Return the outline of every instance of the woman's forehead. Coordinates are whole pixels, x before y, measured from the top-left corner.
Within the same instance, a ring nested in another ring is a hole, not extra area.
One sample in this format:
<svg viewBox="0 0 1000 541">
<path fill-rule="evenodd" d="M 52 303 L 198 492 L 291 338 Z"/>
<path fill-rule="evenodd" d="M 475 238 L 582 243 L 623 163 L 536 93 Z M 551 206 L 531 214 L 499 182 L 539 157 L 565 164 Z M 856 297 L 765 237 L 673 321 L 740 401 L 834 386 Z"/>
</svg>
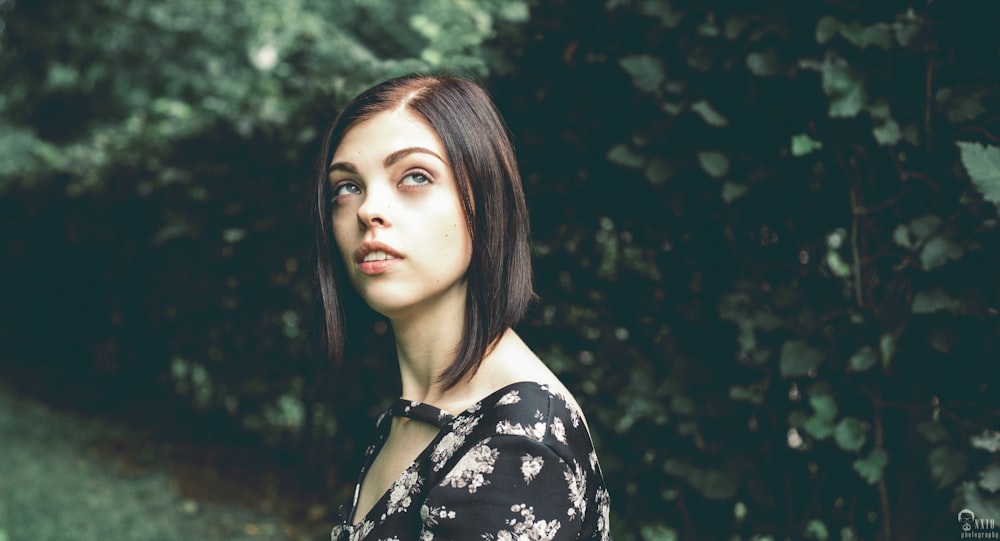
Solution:
<svg viewBox="0 0 1000 541">
<path fill-rule="evenodd" d="M 395 152 L 409 148 L 424 148 L 446 159 L 444 146 L 439 136 L 430 124 L 420 116 L 406 109 L 397 109 L 379 113 L 355 124 L 348 128 L 336 149 L 331 160 L 331 164 L 366 157 L 381 159 Z"/>
</svg>

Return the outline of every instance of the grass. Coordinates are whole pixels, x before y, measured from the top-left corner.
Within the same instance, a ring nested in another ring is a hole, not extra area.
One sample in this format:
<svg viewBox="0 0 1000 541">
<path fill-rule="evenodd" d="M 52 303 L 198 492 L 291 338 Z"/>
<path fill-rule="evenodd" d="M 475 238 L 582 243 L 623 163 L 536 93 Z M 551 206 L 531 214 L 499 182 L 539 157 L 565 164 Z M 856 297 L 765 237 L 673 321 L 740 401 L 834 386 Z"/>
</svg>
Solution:
<svg viewBox="0 0 1000 541">
<path fill-rule="evenodd" d="M 244 483 L 222 474 L 219 462 L 232 454 L 218 454 L 210 461 L 189 459 L 205 455 L 151 442 L 136 429 L 58 409 L 14 393 L 0 385 L 0 541 L 256 541 L 260 540 L 295 541 L 327 539 L 329 508 L 296 502 L 281 502 L 279 483 L 263 483 L 244 472 Z"/>
</svg>

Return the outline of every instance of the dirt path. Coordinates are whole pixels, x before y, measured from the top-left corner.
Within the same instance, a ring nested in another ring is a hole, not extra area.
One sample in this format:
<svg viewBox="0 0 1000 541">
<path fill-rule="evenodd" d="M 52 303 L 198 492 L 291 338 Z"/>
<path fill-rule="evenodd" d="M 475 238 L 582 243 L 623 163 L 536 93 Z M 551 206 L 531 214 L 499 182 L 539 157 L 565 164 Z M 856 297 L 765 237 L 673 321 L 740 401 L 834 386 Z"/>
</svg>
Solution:
<svg viewBox="0 0 1000 541">
<path fill-rule="evenodd" d="M 237 504 L 205 503 L 182 497 L 175 490 L 166 463 L 154 455 L 124 461 L 113 453 L 102 452 L 103 441 L 130 441 L 125 431 L 98 420 L 77 417 L 69 413 L 54 410 L 38 402 L 12 395 L 0 387 L 0 541 L 257 541 L 261 540 L 296 541 L 297 537 L 290 537 L 279 518 Z"/>
</svg>

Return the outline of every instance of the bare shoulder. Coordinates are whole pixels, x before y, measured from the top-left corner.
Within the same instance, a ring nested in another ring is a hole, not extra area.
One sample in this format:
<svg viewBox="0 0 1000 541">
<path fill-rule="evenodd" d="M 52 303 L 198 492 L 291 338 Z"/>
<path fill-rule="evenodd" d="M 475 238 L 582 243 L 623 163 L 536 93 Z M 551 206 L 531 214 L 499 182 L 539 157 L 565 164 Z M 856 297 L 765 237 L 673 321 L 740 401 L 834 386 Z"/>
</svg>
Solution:
<svg viewBox="0 0 1000 541">
<path fill-rule="evenodd" d="M 499 388 L 519 382 L 534 382 L 547 387 L 549 391 L 563 398 L 569 406 L 576 410 L 582 416 L 582 410 L 573 395 L 551 370 L 513 331 L 509 331 L 501 340 L 491 355 L 492 359 L 488 368 L 492 380 L 492 387 Z"/>
</svg>

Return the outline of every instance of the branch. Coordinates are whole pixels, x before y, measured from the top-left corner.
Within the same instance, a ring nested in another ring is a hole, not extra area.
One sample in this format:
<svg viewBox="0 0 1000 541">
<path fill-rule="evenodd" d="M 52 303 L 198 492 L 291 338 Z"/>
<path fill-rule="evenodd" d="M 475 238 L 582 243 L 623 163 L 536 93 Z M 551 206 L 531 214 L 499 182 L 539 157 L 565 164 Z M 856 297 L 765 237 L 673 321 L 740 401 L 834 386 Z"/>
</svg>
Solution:
<svg viewBox="0 0 1000 541">
<path fill-rule="evenodd" d="M 1000 143 L 1000 137 L 980 126 L 970 126 L 964 128 L 959 131 L 959 133 L 975 132 L 983 135 L 994 142 Z"/>
<path fill-rule="evenodd" d="M 852 214 L 851 237 L 852 266 L 855 277 L 854 283 L 855 299 L 859 309 L 864 309 L 864 304 L 862 285 L 863 277 L 861 260 L 859 251 L 858 240 L 859 219 L 861 206 L 859 205 L 855 191 L 852 188 L 849 194 Z"/>
<path fill-rule="evenodd" d="M 909 194 L 913 190 L 912 186 L 909 186 L 890 198 L 880 203 L 870 207 L 860 207 L 855 211 L 861 215 L 877 212 L 885 209 L 895 204 L 903 197 Z M 901 175 L 901 180 L 906 180 L 902 177 L 905 175 Z M 907 172 L 901 172 L 904 174 Z"/>
<path fill-rule="evenodd" d="M 887 541 L 891 541 L 891 527 L 890 508 L 887 488 L 885 470 L 880 479 L 878 485 L 879 500 L 882 514 L 882 537 Z M 876 406 L 874 421 L 874 436 L 876 448 L 884 449 L 884 429 L 881 409 Z"/>
<path fill-rule="evenodd" d="M 933 92 L 933 83 L 935 67 L 935 59 L 931 56 L 928 60 L 925 76 L 924 132 L 925 140 L 925 147 L 928 152 L 933 152 L 932 137 L 932 126 L 931 122 L 932 114 Z"/>
<path fill-rule="evenodd" d="M 890 149 L 888 152 L 889 157 L 891 158 L 895 166 L 901 182 L 905 182 L 911 179 L 919 180 L 936 190 L 940 189 L 940 185 L 936 182 L 925 175 L 921 173 L 913 171 L 909 171 L 903 168 L 896 153 Z"/>
</svg>

